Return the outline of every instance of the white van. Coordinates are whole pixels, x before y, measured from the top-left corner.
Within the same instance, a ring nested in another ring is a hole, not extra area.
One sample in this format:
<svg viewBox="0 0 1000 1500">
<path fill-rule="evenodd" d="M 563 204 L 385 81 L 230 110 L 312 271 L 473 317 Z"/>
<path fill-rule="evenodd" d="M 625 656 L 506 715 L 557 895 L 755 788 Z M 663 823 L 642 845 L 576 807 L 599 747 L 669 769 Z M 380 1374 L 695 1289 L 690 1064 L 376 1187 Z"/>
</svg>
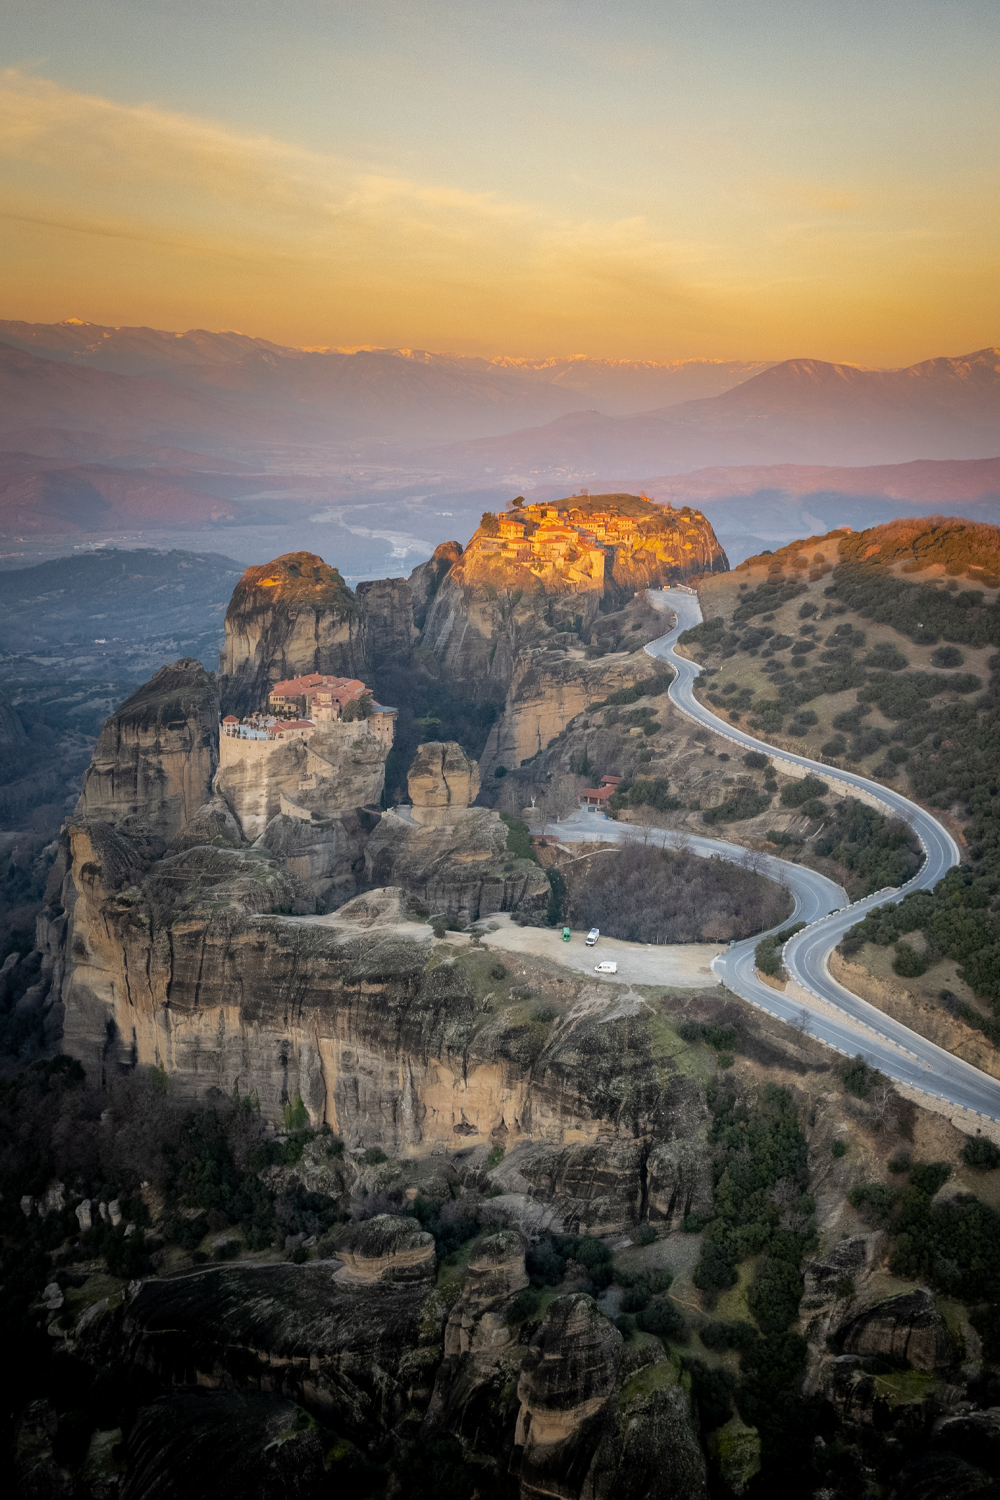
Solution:
<svg viewBox="0 0 1000 1500">
<path fill-rule="evenodd" d="M 597 942 L 600 936 L 600 928 L 594 927 L 589 932 L 585 941 L 587 946 L 594 946 Z"/>
<path fill-rule="evenodd" d="M 616 974 L 618 969 L 617 961 L 605 960 L 595 966 L 595 972 L 601 974 Z"/>
</svg>

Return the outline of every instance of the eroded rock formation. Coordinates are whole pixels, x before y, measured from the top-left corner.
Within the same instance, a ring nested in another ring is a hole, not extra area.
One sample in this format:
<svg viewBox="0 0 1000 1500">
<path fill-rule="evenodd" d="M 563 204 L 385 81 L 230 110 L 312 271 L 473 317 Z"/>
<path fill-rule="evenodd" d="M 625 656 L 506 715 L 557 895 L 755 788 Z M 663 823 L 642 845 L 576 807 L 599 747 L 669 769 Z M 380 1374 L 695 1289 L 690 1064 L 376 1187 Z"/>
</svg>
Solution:
<svg viewBox="0 0 1000 1500">
<path fill-rule="evenodd" d="M 442 743 L 426 742 L 419 747 L 408 772 L 407 780 L 414 821 L 423 826 L 445 826 L 474 802 L 480 787 L 479 765 L 455 742 Z"/>
<path fill-rule="evenodd" d="M 184 659 L 161 669 L 126 701 L 107 722 L 96 744 L 76 810 L 76 819 L 104 821 L 123 831 L 156 836 L 170 844 L 178 840 L 211 794 L 212 781 L 218 761 L 218 690 L 213 676 L 196 660 Z"/>
<path fill-rule="evenodd" d="M 249 567 L 235 589 L 225 620 L 225 640 L 220 660 L 220 686 L 223 712 L 242 715 L 264 708 L 269 690 L 275 682 L 316 672 L 357 678 L 362 668 L 361 617 L 357 602 L 336 568 L 309 552 L 288 553 L 264 565 Z"/>
<path fill-rule="evenodd" d="M 547 908 L 550 891 L 548 879 L 540 867 L 525 859 L 516 859 L 507 852 L 507 829 L 495 811 L 467 806 L 480 790 L 478 765 L 456 742 L 421 744 L 407 778 L 413 808 L 399 808 L 386 813 L 369 839 L 365 850 L 366 878 L 371 886 L 402 885 L 432 912 L 472 920 L 501 911 L 517 911 L 530 919 L 540 917 Z"/>
</svg>

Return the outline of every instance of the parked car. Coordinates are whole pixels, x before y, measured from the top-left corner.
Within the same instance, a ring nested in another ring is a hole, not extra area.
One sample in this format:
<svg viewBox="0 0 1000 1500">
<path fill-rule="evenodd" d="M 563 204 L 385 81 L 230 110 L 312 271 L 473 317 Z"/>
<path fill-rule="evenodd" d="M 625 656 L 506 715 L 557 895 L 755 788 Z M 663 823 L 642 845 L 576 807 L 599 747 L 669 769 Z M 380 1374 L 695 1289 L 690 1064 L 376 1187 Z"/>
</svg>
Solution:
<svg viewBox="0 0 1000 1500">
<path fill-rule="evenodd" d="M 597 942 L 600 936 L 600 929 L 595 927 L 590 930 L 585 941 L 587 946 L 594 946 Z"/>
<path fill-rule="evenodd" d="M 571 930 L 569 926 L 564 926 L 562 930 L 562 939 L 565 943 L 571 941 Z"/>
<path fill-rule="evenodd" d="M 595 972 L 601 974 L 616 974 L 618 969 L 617 961 L 605 960 L 595 966 Z"/>
</svg>

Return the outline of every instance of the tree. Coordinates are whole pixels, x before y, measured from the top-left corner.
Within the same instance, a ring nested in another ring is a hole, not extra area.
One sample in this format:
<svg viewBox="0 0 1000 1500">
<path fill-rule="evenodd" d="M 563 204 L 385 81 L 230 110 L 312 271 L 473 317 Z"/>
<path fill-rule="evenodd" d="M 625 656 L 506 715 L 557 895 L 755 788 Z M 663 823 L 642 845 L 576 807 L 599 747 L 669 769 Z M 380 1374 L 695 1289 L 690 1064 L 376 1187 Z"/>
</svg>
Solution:
<svg viewBox="0 0 1000 1500">
<path fill-rule="evenodd" d="M 486 536 L 494 537 L 499 535 L 499 521 L 496 515 L 487 511 L 482 513 L 481 522 L 481 529 Z"/>
</svg>

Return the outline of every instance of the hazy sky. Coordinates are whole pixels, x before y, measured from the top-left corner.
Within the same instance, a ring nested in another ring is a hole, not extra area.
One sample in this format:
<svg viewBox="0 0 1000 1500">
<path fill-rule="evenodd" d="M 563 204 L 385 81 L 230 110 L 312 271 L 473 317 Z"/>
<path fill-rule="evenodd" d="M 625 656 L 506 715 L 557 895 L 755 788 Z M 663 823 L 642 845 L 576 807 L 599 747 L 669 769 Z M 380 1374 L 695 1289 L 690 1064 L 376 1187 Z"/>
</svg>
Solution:
<svg viewBox="0 0 1000 1500">
<path fill-rule="evenodd" d="M 627 358 L 811 356 L 890 365 L 1000 343 L 999 5 L 996 0 L 658 0 L 654 3 L 432 0 L 0 0 L 0 262 L 4 317 L 234 328 L 296 345 L 386 345 L 528 355 L 575 353 Z"/>
</svg>

